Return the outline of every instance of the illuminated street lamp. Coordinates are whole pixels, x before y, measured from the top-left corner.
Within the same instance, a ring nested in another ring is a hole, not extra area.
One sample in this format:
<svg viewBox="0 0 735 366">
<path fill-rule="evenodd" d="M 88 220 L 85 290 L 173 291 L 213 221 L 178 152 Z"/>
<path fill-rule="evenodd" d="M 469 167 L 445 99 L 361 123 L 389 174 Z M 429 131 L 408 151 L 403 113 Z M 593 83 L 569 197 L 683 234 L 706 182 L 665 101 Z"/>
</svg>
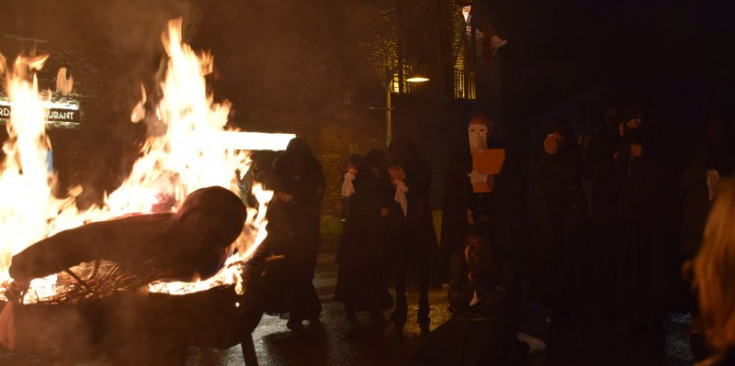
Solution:
<svg viewBox="0 0 735 366">
<path fill-rule="evenodd" d="M 386 113 L 386 133 L 387 145 L 389 145 L 392 139 L 392 110 L 391 95 L 393 84 L 393 76 L 391 75 L 386 85 L 386 96 L 385 107 L 380 109 L 385 109 Z M 412 73 L 406 80 L 407 82 L 412 83 L 419 83 L 426 82 L 430 80 L 427 76 L 417 73 Z"/>
<path fill-rule="evenodd" d="M 414 74 L 405 80 L 408 82 L 413 83 L 419 83 L 426 82 L 430 80 L 429 78 L 420 74 Z"/>
</svg>

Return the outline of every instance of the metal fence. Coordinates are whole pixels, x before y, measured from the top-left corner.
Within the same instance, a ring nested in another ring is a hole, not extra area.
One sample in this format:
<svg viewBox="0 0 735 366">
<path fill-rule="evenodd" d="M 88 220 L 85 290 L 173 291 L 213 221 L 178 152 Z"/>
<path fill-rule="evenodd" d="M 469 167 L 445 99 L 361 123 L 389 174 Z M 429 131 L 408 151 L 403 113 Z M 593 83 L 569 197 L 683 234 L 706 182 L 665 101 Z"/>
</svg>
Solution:
<svg viewBox="0 0 735 366">
<path fill-rule="evenodd" d="M 453 81 L 454 99 L 476 99 L 476 76 L 475 72 L 469 71 L 464 70 L 459 68 L 455 68 L 453 75 Z"/>
</svg>

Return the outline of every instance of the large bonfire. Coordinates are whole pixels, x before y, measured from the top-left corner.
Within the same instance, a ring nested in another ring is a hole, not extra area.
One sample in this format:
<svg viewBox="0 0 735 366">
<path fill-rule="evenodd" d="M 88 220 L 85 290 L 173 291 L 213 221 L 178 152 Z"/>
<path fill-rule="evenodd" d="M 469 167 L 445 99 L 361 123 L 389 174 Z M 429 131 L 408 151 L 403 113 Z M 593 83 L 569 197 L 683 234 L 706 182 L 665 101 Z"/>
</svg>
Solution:
<svg viewBox="0 0 735 366">
<path fill-rule="evenodd" d="M 246 172 L 250 164 L 247 152 L 228 147 L 221 141 L 229 136 L 225 129 L 230 106 L 225 103 L 215 103 L 211 94 L 207 92 L 205 76 L 212 72 L 213 60 L 211 54 L 194 52 L 181 38 L 181 19 L 169 21 L 168 30 L 162 37 L 168 60 L 166 76 L 160 83 L 162 98 L 150 117 L 167 126 L 163 135 L 149 137 L 144 146 L 142 157 L 136 161 L 130 175 L 119 188 L 107 196 L 103 205 L 80 211 L 75 202 L 79 189 L 71 189 L 68 197 L 60 199 L 51 194 L 55 176 L 47 170 L 46 155 L 51 147 L 46 134 L 45 114 L 51 96 L 51 92 L 39 92 L 36 72 L 41 69 L 47 57 L 18 57 L 12 66 L 6 68 L 4 60 L 0 59 L 0 74 L 5 74 L 5 86 L 13 110 L 7 126 L 9 137 L 3 146 L 6 156 L 0 167 L 0 231 L 4 235 L 0 247 L 0 282 L 6 287 L 13 281 L 8 274 L 12 256 L 39 240 L 61 231 L 95 221 L 100 221 L 131 214 L 150 213 L 162 195 L 174 199 L 171 210 L 176 210 L 187 194 L 202 187 L 221 186 L 239 194 L 235 172 Z M 186 293 L 224 284 L 236 284 L 241 280 L 236 264 L 246 259 L 265 238 L 265 206 L 273 195 L 256 184 L 252 191 L 263 207 L 249 208 L 245 229 L 232 248 L 237 249 L 220 272 L 209 280 L 192 283 L 153 283 L 148 286 L 152 292 Z M 33 281 L 24 302 L 42 301 L 57 292 L 57 275 Z M 145 117 L 145 89 L 142 100 L 132 113 L 132 121 L 137 122 Z"/>
</svg>

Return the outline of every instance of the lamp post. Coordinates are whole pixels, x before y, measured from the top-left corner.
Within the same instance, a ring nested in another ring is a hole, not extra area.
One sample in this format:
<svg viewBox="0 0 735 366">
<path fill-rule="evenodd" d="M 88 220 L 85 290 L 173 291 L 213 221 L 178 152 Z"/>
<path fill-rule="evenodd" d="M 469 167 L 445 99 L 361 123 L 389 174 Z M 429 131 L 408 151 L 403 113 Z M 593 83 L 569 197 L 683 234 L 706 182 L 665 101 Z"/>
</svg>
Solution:
<svg viewBox="0 0 735 366">
<path fill-rule="evenodd" d="M 380 109 L 385 109 L 386 117 L 386 143 L 388 147 L 392 139 L 392 100 L 391 96 L 393 83 L 393 77 L 391 74 L 388 81 L 386 84 L 385 107 Z M 429 81 L 430 79 L 427 77 L 417 73 L 412 73 L 406 80 L 407 82 L 412 83 L 420 83 Z"/>
</svg>

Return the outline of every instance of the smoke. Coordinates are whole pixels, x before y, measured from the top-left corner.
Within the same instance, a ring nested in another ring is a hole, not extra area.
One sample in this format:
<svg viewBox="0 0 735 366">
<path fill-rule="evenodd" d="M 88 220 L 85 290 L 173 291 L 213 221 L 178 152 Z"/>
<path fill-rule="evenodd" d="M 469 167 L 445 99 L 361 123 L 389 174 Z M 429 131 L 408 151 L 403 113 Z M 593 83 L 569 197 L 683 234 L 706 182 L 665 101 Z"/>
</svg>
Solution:
<svg viewBox="0 0 735 366">
<path fill-rule="evenodd" d="M 382 114 L 366 107 L 383 105 L 384 90 L 382 59 L 396 53 L 395 0 L 356 0 L 337 4 L 327 0 L 302 1 L 234 0 L 65 0 L 9 0 L 0 2 L 0 31 L 42 40 L 37 46 L 40 52 L 50 53 L 51 57 L 41 76 L 42 87 L 50 87 L 58 69 L 65 66 L 74 80 L 74 90 L 82 101 L 82 128 L 72 142 L 54 141 L 54 153 L 68 151 L 68 156 L 54 156 L 55 163 L 74 171 L 61 174 L 60 182 L 65 187 L 80 183 L 70 181 L 83 176 L 93 200 L 116 186 L 127 174 L 148 131 L 148 124 L 130 124 L 131 112 L 142 98 L 140 84 L 146 87 L 148 112 L 159 98 L 156 78 L 165 55 L 159 38 L 169 19 L 183 16 L 186 40 L 196 49 L 213 52 L 214 72 L 210 79 L 215 99 L 232 101 L 231 125 L 247 130 L 269 132 L 293 132 L 305 137 L 311 145 L 330 152 L 316 151 L 320 156 L 368 150 L 383 145 Z M 342 139 L 328 147 L 320 131 L 332 126 L 338 135 L 354 136 L 361 146 L 347 146 L 350 141 Z M 426 44 L 422 31 L 420 35 L 405 43 L 417 46 Z M 31 43 L 21 42 L 15 49 L 28 48 Z M 344 109 L 344 103 L 352 104 L 353 110 Z M 9 43 L 0 41 L 0 50 Z M 405 14 L 413 14 L 413 9 L 406 9 Z M 75 171 L 88 164 L 82 173 Z M 18 53 L 3 51 L 6 56 Z"/>
</svg>

